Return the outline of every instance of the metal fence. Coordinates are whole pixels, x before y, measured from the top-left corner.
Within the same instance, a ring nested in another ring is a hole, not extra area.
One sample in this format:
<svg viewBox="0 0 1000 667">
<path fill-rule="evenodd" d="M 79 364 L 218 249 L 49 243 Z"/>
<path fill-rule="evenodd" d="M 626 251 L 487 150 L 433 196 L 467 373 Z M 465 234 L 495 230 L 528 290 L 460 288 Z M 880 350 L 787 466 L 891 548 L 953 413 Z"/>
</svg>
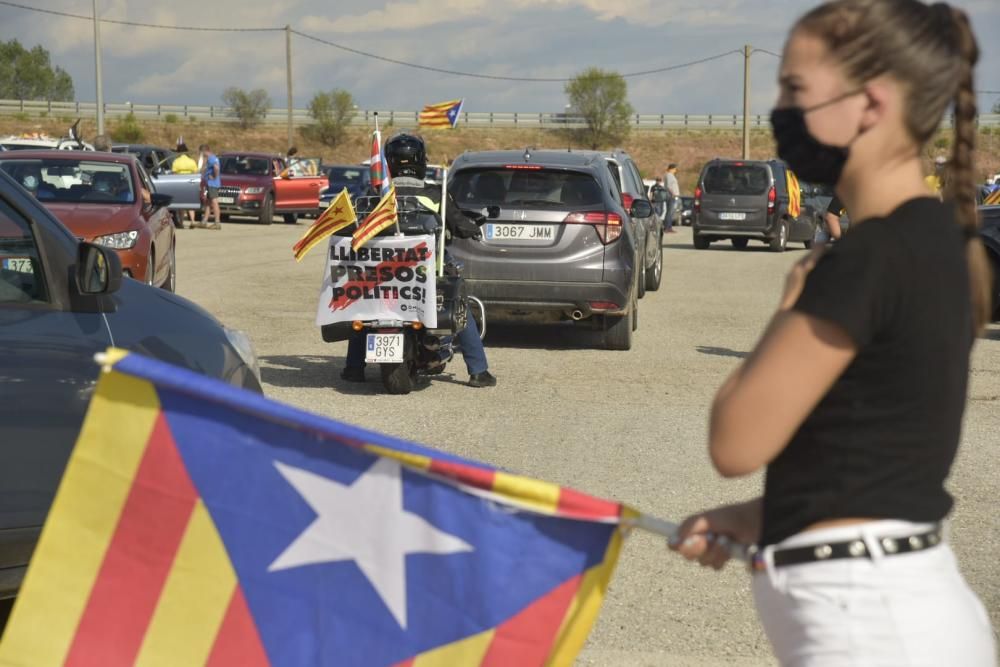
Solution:
<svg viewBox="0 0 1000 667">
<path fill-rule="evenodd" d="M 147 105 L 126 103 L 122 104 L 105 104 L 105 118 L 120 119 L 131 113 L 138 119 L 180 123 L 189 122 L 234 122 L 236 118 L 230 108 L 223 106 L 175 105 L 162 104 Z M 527 112 L 462 112 L 458 123 L 460 127 L 481 128 L 573 129 L 586 127 L 581 118 L 565 113 Z M 635 114 L 630 117 L 631 128 L 639 130 L 736 130 L 742 128 L 743 114 Z M 96 104 L 87 102 L 59 102 L 8 100 L 0 100 L 0 116 L 18 116 L 74 119 L 79 117 L 96 118 Z M 350 123 L 357 126 L 372 126 L 375 111 L 377 111 L 382 124 L 412 127 L 417 125 L 419 111 L 377 110 L 363 110 L 358 109 Z M 279 125 L 287 124 L 287 108 L 269 108 L 261 123 Z M 315 124 L 307 109 L 292 109 L 293 124 L 298 126 Z M 983 127 L 1000 127 L 1000 114 L 981 114 L 978 123 Z M 770 126 L 768 115 L 750 116 L 751 127 L 764 129 Z M 953 118 L 949 116 L 944 119 L 944 127 L 951 127 Z"/>
</svg>

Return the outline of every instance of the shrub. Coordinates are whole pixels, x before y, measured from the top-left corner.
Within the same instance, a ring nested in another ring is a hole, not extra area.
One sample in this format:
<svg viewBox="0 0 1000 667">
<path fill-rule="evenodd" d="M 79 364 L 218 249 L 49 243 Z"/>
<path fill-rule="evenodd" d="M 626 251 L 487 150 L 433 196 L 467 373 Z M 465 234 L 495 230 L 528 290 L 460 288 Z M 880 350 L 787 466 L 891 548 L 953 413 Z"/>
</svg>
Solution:
<svg viewBox="0 0 1000 667">
<path fill-rule="evenodd" d="M 115 142 L 126 143 L 141 143 L 144 139 L 144 132 L 142 128 L 139 124 L 134 114 L 130 112 L 111 130 L 110 135 Z"/>
<path fill-rule="evenodd" d="M 29 120 L 29 115 L 25 112 L 18 112 L 13 115 L 14 119 L 23 122 Z"/>
<path fill-rule="evenodd" d="M 265 117 L 267 109 L 271 106 L 271 100 L 264 89 L 256 89 L 248 92 L 236 87 L 229 87 L 222 93 L 222 100 L 229 108 L 229 114 L 237 119 L 241 128 L 245 130 L 254 127 Z"/>
<path fill-rule="evenodd" d="M 173 113 L 169 113 L 164 116 L 164 122 L 167 124 L 174 124 L 178 123 L 179 119 L 177 115 Z"/>
<path fill-rule="evenodd" d="M 306 138 L 315 140 L 329 147 L 335 147 L 343 140 L 348 126 L 355 113 L 353 98 L 349 92 L 340 89 L 336 89 L 328 93 L 319 91 L 312 99 L 309 104 L 309 115 L 317 121 L 315 125 L 304 127 L 301 131 Z"/>
</svg>

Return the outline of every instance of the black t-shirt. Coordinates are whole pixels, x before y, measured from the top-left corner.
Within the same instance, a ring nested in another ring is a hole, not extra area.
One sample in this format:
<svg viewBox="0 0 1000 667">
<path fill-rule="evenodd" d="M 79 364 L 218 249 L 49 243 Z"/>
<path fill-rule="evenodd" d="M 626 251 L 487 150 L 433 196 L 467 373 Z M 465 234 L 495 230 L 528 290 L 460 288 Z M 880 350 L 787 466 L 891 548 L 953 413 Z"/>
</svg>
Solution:
<svg viewBox="0 0 1000 667">
<path fill-rule="evenodd" d="M 974 332 L 965 244 L 951 206 L 927 197 L 906 202 L 886 218 L 865 221 L 823 255 L 809 277 L 794 310 L 839 325 L 856 343 L 859 353 L 767 470 L 761 544 L 774 544 L 819 521 L 841 518 L 893 518 L 918 522 L 939 521 L 951 510 L 952 499 L 943 487 L 959 443 Z"/>
</svg>

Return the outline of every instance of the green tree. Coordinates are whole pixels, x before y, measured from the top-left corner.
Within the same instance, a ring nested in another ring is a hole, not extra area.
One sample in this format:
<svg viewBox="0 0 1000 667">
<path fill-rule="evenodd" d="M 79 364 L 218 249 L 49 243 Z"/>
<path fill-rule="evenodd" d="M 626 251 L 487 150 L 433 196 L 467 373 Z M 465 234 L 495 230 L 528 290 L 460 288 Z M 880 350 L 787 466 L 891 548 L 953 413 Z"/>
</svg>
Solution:
<svg viewBox="0 0 1000 667">
<path fill-rule="evenodd" d="M 316 120 L 316 124 L 302 128 L 302 133 L 306 137 L 320 142 L 329 147 L 334 147 L 342 141 L 349 125 L 355 113 L 355 107 L 353 97 L 347 90 L 335 89 L 329 92 L 320 92 L 315 94 L 309 104 L 309 112 L 311 117 Z"/>
<path fill-rule="evenodd" d="M 0 42 L 0 98 L 9 99 L 59 101 L 72 101 L 74 97 L 74 88 L 72 79 L 66 71 L 57 66 L 52 66 L 49 52 L 39 44 L 28 51 L 16 38 L 6 42 Z"/>
<path fill-rule="evenodd" d="M 1000 114 L 1000 101 L 998 101 L 993 105 L 992 109 L 992 113 L 996 114 Z"/>
<path fill-rule="evenodd" d="M 625 80 L 619 73 L 593 68 L 589 68 L 578 75 L 566 85 L 565 90 L 575 114 L 583 119 L 588 127 L 582 133 L 582 140 L 593 149 L 621 142 L 629 133 L 629 117 L 634 111 L 627 98 L 627 85 Z"/>
<path fill-rule="evenodd" d="M 242 129 L 246 130 L 257 125 L 264 117 L 267 110 L 271 105 L 271 100 L 265 90 L 259 89 L 248 91 L 235 87 L 229 87 L 222 93 L 222 100 L 230 109 L 230 115 L 237 119 Z"/>
</svg>

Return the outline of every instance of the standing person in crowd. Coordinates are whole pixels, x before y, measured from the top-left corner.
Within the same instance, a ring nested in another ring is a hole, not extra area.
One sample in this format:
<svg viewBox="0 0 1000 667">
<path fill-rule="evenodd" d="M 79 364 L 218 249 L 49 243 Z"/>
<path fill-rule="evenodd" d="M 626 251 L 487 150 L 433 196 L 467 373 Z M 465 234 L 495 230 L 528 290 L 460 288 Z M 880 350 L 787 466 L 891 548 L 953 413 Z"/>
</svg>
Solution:
<svg viewBox="0 0 1000 667">
<path fill-rule="evenodd" d="M 298 157 L 298 150 L 296 146 L 293 146 L 288 149 L 286 156 L 286 164 L 285 169 L 281 172 L 280 177 L 284 178 L 297 177 L 305 176 L 304 165 Z"/>
<path fill-rule="evenodd" d="M 824 215 L 824 223 L 825 231 L 828 236 L 828 240 L 835 242 L 841 240 L 843 233 L 843 229 L 841 224 L 841 220 L 846 213 L 846 209 L 838 196 L 834 194 Z"/>
<path fill-rule="evenodd" d="M 678 180 L 676 176 L 678 165 L 672 162 L 668 167 L 665 178 L 665 186 L 669 196 L 666 208 L 665 233 L 677 233 L 673 228 L 673 221 L 676 213 L 681 203 L 681 193 Z"/>
<path fill-rule="evenodd" d="M 942 197 L 944 190 L 947 185 L 948 171 L 948 159 L 942 156 L 938 156 L 934 162 L 934 172 L 925 178 L 925 183 L 937 196 Z"/>
<path fill-rule="evenodd" d="M 108 136 L 104 134 L 94 136 L 93 145 L 95 151 L 104 152 L 111 152 L 111 143 Z"/>
<path fill-rule="evenodd" d="M 188 148 L 183 138 L 179 136 L 175 149 L 178 154 L 174 159 L 171 165 L 171 171 L 175 174 L 195 174 L 199 173 L 198 165 L 188 154 Z M 184 212 L 186 222 L 181 221 L 184 228 L 190 228 L 195 223 L 195 213 L 192 209 Z"/>
<path fill-rule="evenodd" d="M 221 229 L 221 216 L 218 198 L 221 185 L 221 168 L 220 161 L 207 144 L 203 144 L 198 148 L 203 160 L 204 168 L 202 177 L 206 187 L 206 202 L 202 218 L 202 227 L 217 230 Z M 214 218 L 214 223 L 209 222 L 210 211 Z"/>
<path fill-rule="evenodd" d="M 654 184 L 649 188 L 648 196 L 656 213 L 662 220 L 666 221 L 667 209 L 667 202 L 669 195 L 667 191 L 664 187 L 662 178 L 656 176 Z"/>
<path fill-rule="evenodd" d="M 752 588 L 763 626 L 782 666 L 873 665 L 996 665 L 994 638 L 985 610 L 960 573 L 943 524 L 954 503 L 944 486 L 959 444 L 972 345 L 991 313 L 989 264 L 978 236 L 973 161 L 977 114 L 973 72 L 979 53 L 966 12 L 943 3 L 928 6 L 917 0 L 835 0 L 816 7 L 797 22 L 786 45 L 780 71 L 780 98 L 771 118 L 780 157 L 808 182 L 835 186 L 852 217 L 852 229 L 838 245 L 818 248 L 791 270 L 779 308 L 752 354 L 721 387 L 712 408 L 709 449 L 714 466 L 726 477 L 744 476 L 767 467 L 763 497 L 693 515 L 683 523 L 671 547 L 709 567 L 721 568 L 729 556 L 728 540 L 754 547 Z M 954 103 L 955 138 L 945 203 L 928 195 L 919 155 Z"/>
</svg>

